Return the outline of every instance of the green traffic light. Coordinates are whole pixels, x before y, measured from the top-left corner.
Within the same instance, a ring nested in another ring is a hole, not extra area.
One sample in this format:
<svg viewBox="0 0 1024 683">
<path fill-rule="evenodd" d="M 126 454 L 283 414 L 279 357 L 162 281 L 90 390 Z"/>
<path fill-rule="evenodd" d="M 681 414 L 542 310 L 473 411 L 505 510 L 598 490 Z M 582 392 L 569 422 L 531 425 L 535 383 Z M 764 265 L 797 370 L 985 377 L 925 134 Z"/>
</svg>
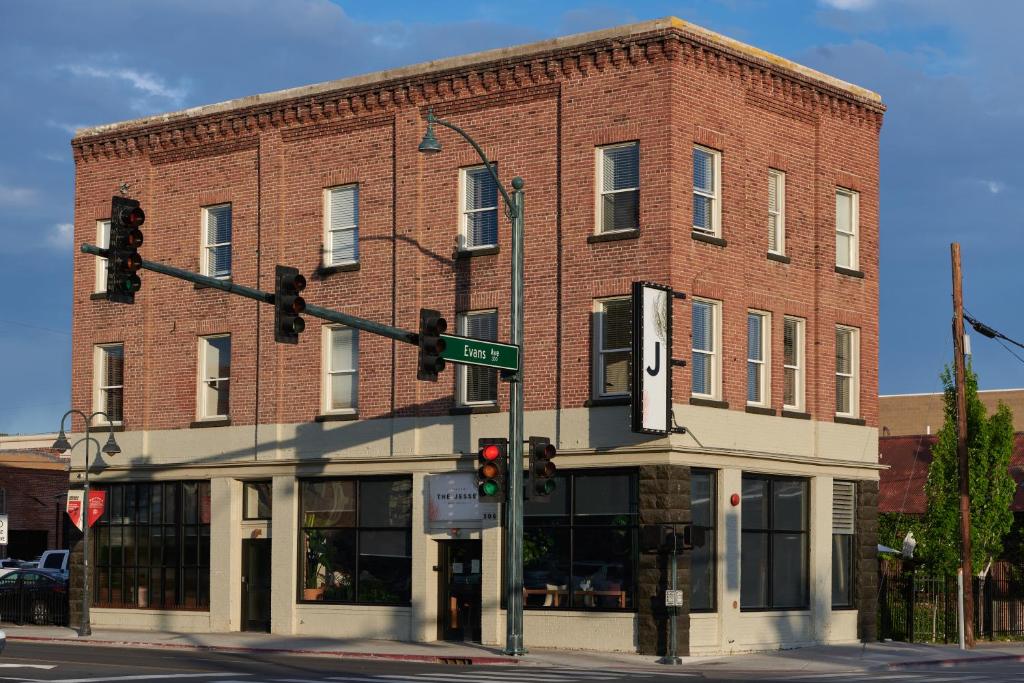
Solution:
<svg viewBox="0 0 1024 683">
<path fill-rule="evenodd" d="M 549 495 L 555 491 L 556 485 L 555 481 L 551 480 L 544 480 L 546 481 L 539 482 L 536 487 L 539 494 L 544 495 Z"/>
<path fill-rule="evenodd" d="M 499 489 L 498 484 L 491 480 L 489 480 L 480 485 L 480 494 L 487 496 L 493 496 L 497 494 Z"/>
</svg>

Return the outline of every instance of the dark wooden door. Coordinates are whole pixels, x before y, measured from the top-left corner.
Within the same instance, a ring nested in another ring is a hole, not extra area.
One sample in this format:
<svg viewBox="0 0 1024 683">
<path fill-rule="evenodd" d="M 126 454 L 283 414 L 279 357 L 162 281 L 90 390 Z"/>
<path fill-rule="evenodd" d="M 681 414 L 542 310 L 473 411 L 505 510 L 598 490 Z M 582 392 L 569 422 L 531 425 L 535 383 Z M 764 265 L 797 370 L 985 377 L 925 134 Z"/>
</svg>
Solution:
<svg viewBox="0 0 1024 683">
<path fill-rule="evenodd" d="M 242 539 L 242 629 L 248 631 L 270 631 L 271 565 L 271 539 Z"/>
<path fill-rule="evenodd" d="M 480 642 L 481 606 L 481 544 L 479 540 L 439 541 L 439 636 L 442 640 Z"/>
</svg>

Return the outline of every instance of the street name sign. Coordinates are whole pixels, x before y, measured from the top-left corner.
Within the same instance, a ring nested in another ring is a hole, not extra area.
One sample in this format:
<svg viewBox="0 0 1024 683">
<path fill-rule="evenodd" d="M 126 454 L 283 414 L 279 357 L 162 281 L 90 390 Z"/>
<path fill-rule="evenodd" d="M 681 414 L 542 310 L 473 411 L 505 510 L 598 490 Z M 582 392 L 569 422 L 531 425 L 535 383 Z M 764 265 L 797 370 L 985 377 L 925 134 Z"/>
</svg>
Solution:
<svg viewBox="0 0 1024 683">
<path fill-rule="evenodd" d="M 442 334 L 441 338 L 445 343 L 445 350 L 440 354 L 442 358 L 450 362 L 494 368 L 510 371 L 519 371 L 520 351 L 518 346 L 466 337 Z"/>
</svg>

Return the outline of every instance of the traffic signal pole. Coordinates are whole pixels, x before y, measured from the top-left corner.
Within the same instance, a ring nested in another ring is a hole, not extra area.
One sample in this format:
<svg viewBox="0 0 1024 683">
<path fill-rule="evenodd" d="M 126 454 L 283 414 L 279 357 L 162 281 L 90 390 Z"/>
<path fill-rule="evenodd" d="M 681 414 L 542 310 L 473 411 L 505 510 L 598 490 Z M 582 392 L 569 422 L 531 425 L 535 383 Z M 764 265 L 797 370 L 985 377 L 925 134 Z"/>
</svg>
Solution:
<svg viewBox="0 0 1024 683">
<path fill-rule="evenodd" d="M 147 270 L 202 285 L 273 305 L 275 301 L 274 293 L 263 291 L 159 263 L 141 260 L 141 268 Z M 418 344 L 418 337 L 416 333 L 314 305 L 307 305 L 304 310 L 307 315 L 361 330 L 413 345 Z M 109 251 L 91 244 L 83 244 L 80 250 L 84 253 L 102 257 L 107 257 Z"/>
<path fill-rule="evenodd" d="M 508 494 L 506 509 L 508 515 L 506 541 L 507 610 L 505 654 L 515 656 L 525 654 L 523 618 L 524 603 L 523 586 L 523 530 L 524 518 L 523 479 L 524 465 L 523 450 L 524 440 L 523 359 L 521 354 L 518 372 L 510 379 L 509 453 Z M 523 320 L 524 249 L 523 238 L 524 180 L 516 176 L 511 183 L 513 188 L 511 205 L 509 211 L 512 225 L 511 236 L 512 253 L 511 276 L 511 342 L 522 350 L 524 341 Z"/>
</svg>

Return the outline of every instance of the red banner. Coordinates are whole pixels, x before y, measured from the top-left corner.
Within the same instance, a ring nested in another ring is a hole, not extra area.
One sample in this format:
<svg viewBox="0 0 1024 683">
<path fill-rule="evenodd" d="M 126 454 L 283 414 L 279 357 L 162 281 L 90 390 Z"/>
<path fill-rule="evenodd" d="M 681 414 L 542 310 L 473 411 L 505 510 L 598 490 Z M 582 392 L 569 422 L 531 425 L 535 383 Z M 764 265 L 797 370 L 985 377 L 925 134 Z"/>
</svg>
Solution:
<svg viewBox="0 0 1024 683">
<path fill-rule="evenodd" d="M 83 526 L 82 519 L 83 499 L 84 495 L 82 490 L 70 490 L 68 493 L 66 510 L 73 524 L 81 530 Z"/>
<path fill-rule="evenodd" d="M 103 515 L 105 504 L 106 492 L 101 490 L 94 490 L 89 492 L 88 509 L 88 526 L 91 528 L 98 519 Z"/>
</svg>

